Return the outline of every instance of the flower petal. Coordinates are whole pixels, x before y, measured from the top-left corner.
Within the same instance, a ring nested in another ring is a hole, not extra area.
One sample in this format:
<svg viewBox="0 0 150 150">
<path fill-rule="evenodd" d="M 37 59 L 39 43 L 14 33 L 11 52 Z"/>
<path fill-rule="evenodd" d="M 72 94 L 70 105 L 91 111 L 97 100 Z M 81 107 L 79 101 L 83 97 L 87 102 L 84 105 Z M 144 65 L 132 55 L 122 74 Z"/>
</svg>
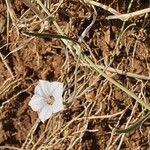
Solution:
<svg viewBox="0 0 150 150">
<path fill-rule="evenodd" d="M 39 112 L 38 110 L 38 115 L 40 119 L 43 123 L 49 118 L 51 117 L 52 113 L 52 106 L 47 104 L 48 105 L 45 105 Z"/>
<path fill-rule="evenodd" d="M 63 95 L 63 89 L 64 91 L 63 87 L 63 83 L 57 82 L 52 82 L 51 84 L 52 96 L 53 96 L 55 100 L 53 106 L 52 104 L 53 109 L 53 113 L 59 112 L 60 111 L 64 109 L 63 102 L 62 93 Z"/>
<path fill-rule="evenodd" d="M 63 83 L 59 82 L 52 82 L 51 84 L 50 82 L 50 87 L 49 87 L 53 97 L 54 97 L 55 100 L 60 99 L 58 98 L 62 97 L 63 91 L 64 90 L 63 87 Z"/>
<path fill-rule="evenodd" d="M 29 107 L 30 105 L 31 107 L 34 111 L 40 111 L 38 110 L 42 109 L 42 107 L 43 107 L 47 104 L 42 97 L 36 94 L 34 94 L 29 103 Z"/>
<path fill-rule="evenodd" d="M 64 109 L 63 100 L 62 96 L 60 96 L 58 97 L 57 95 L 57 100 L 56 98 L 52 106 L 53 112 L 54 113 L 56 113 Z"/>
<path fill-rule="evenodd" d="M 43 97 L 45 98 L 51 95 L 49 88 L 50 84 L 50 82 L 48 81 L 43 80 L 39 80 L 39 81 L 36 87 L 35 88 L 34 92 L 37 94 L 38 94 Z"/>
</svg>

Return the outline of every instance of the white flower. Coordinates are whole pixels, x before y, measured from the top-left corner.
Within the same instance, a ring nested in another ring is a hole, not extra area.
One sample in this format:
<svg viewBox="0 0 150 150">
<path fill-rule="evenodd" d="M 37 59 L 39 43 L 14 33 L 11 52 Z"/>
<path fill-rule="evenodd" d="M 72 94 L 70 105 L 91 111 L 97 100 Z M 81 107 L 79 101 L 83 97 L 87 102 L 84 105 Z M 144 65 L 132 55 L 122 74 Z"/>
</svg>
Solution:
<svg viewBox="0 0 150 150">
<path fill-rule="evenodd" d="M 37 111 L 39 117 L 42 122 L 44 123 L 44 121 L 51 117 L 52 114 L 55 113 L 56 113 L 64 109 L 63 102 L 62 93 L 63 95 L 63 83 L 57 82 L 51 82 L 51 83 L 47 81 L 43 80 L 39 80 L 39 81 L 36 87 L 35 88 L 33 98 L 32 96 L 30 103 L 29 101 L 29 106 L 35 111 Z"/>
</svg>

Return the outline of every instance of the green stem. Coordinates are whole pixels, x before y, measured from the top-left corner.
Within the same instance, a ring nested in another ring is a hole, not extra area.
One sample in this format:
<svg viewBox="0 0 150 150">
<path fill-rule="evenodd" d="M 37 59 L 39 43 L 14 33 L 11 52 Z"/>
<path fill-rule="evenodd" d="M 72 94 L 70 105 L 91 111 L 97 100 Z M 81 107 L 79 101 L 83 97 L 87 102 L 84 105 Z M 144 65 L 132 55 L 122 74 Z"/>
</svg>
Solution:
<svg viewBox="0 0 150 150">
<path fill-rule="evenodd" d="M 147 109 L 150 110 L 150 105 L 147 104 L 143 101 L 137 96 L 132 92 L 130 91 L 119 83 L 110 77 L 106 75 L 103 71 L 104 70 L 99 69 L 87 56 L 84 56 L 84 57 L 91 67 L 92 67 L 104 77 L 109 81 L 115 85 L 120 89 L 125 92 L 130 96 L 133 98 L 139 103 Z"/>
</svg>

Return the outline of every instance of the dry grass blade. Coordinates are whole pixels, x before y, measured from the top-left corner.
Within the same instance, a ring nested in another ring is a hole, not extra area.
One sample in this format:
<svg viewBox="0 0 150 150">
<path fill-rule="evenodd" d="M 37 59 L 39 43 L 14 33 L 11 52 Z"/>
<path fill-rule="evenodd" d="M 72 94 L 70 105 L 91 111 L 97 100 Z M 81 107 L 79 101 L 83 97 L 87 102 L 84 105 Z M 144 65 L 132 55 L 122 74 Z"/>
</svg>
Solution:
<svg viewBox="0 0 150 150">
<path fill-rule="evenodd" d="M 23 0 L 23 3 L 31 9 L 42 21 L 44 18 L 44 16 L 41 12 L 41 11 L 37 9 L 37 8 L 34 4 L 29 1 L 31 0 Z"/>
<path fill-rule="evenodd" d="M 108 16 L 106 19 L 110 20 L 113 19 L 119 19 L 125 21 L 126 21 L 133 17 L 147 13 L 149 13 L 150 12 L 150 8 L 145 8 L 147 9 L 144 9 L 137 11 L 125 14 L 115 15 Z"/>
<path fill-rule="evenodd" d="M 40 120 L 38 118 L 35 123 L 29 132 L 27 136 L 25 141 L 22 146 L 21 149 L 28 149 L 29 144 L 32 143 L 33 138 L 32 140 L 33 135 L 39 124 Z"/>
<path fill-rule="evenodd" d="M 9 14 L 10 16 L 10 17 L 12 21 L 14 26 L 15 26 L 17 34 L 17 40 L 19 37 L 19 31 L 18 27 L 16 23 L 18 20 L 17 16 L 14 10 L 13 9 L 12 5 L 10 0 L 5 0 L 6 2 L 8 15 L 7 13 L 7 23 L 8 21 L 7 26 L 7 36 L 9 36 L 8 32 L 9 34 Z"/>
<path fill-rule="evenodd" d="M 14 11 L 10 0 L 5 0 L 7 5 L 7 9 L 14 24 L 15 26 L 17 19 L 17 17 Z"/>
<path fill-rule="evenodd" d="M 113 14 L 116 15 L 121 15 L 121 13 L 110 7 L 101 3 L 91 0 L 84 0 L 85 3 L 88 4 L 96 6 L 102 8 L 107 11 L 108 11 Z"/>
<path fill-rule="evenodd" d="M 10 74 L 12 78 L 13 80 L 14 78 L 14 76 L 9 66 L 3 57 L 0 51 L 0 57 L 2 61 L 6 67 Z"/>
<path fill-rule="evenodd" d="M 96 9 L 93 7 L 95 6 L 92 7 L 94 11 L 93 16 L 92 22 L 91 22 L 89 26 L 86 27 L 86 28 L 81 35 L 78 40 L 79 43 L 81 43 L 83 39 L 87 34 L 94 24 L 96 20 L 97 14 Z"/>
<path fill-rule="evenodd" d="M 146 80 L 150 80 L 150 76 L 146 76 L 133 73 L 125 71 L 118 69 L 117 69 L 110 67 L 106 67 L 102 65 L 95 65 L 101 69 L 103 69 L 103 70 L 111 72 L 120 74 L 121 75 L 128 76 L 126 77 L 131 77 L 137 79 Z M 90 66 L 87 64 L 83 63 L 83 66 Z"/>
<path fill-rule="evenodd" d="M 122 114 L 123 112 L 124 114 L 124 110 L 115 114 L 110 115 L 98 116 L 94 116 L 86 117 L 78 118 L 77 120 L 90 119 L 103 119 L 115 117 Z"/>
<path fill-rule="evenodd" d="M 3 150 L 9 149 L 12 150 L 23 150 L 25 149 L 21 149 L 17 147 L 9 146 L 0 146 L 0 149 Z"/>
</svg>

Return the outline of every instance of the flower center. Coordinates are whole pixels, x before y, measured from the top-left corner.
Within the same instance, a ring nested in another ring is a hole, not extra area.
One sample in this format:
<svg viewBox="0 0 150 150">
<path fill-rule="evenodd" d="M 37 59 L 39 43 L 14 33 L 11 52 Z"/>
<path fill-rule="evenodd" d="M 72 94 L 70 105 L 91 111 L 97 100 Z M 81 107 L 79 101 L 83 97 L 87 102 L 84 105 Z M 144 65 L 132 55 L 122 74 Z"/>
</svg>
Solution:
<svg viewBox="0 0 150 150">
<path fill-rule="evenodd" d="M 46 101 L 48 104 L 53 105 L 53 104 L 55 100 L 53 96 L 51 96 L 47 98 Z"/>
</svg>

